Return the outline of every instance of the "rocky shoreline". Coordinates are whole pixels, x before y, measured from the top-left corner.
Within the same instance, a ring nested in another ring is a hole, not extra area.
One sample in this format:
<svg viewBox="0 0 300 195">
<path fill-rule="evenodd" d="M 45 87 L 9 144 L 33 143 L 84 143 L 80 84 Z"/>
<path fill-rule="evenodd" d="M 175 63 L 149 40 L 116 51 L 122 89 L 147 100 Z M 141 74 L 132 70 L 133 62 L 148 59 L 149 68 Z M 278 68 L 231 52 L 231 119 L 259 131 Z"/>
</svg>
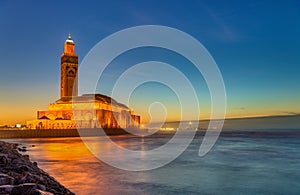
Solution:
<svg viewBox="0 0 300 195">
<path fill-rule="evenodd" d="M 47 173 L 39 168 L 38 167 L 36 162 L 31 162 L 28 155 L 23 155 L 18 152 L 18 150 L 23 152 L 27 149 L 17 144 L 13 144 L 0 141 L 0 194 L 28 195 L 36 195 L 40 194 L 45 195 L 49 195 L 53 194 L 58 195 L 71 195 L 75 194 L 63 186 Z"/>
</svg>

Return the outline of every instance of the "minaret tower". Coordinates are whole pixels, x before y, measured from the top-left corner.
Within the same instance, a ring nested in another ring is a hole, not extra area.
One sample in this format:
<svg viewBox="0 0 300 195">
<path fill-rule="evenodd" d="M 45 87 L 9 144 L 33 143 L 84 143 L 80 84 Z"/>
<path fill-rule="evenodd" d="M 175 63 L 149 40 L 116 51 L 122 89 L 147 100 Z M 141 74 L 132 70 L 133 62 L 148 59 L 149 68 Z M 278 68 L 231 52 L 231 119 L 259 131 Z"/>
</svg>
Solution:
<svg viewBox="0 0 300 195">
<path fill-rule="evenodd" d="M 78 79 L 77 75 L 78 65 L 78 56 L 75 52 L 75 46 L 74 42 L 71 37 L 70 32 L 68 35 L 68 39 L 65 41 L 64 46 L 64 51 L 62 55 L 61 56 L 61 77 L 60 96 L 61 98 L 67 96 L 78 96 Z"/>
</svg>

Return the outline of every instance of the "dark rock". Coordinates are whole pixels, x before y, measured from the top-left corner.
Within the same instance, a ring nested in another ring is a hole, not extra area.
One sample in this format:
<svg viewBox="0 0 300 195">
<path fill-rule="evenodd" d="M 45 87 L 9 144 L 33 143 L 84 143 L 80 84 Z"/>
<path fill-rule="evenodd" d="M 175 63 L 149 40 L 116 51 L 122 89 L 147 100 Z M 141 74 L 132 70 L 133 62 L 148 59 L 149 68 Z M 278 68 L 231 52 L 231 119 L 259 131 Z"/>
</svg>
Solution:
<svg viewBox="0 0 300 195">
<path fill-rule="evenodd" d="M 37 184 L 37 189 L 45 191 L 46 189 L 47 188 L 43 185 L 39 184 Z"/>
<path fill-rule="evenodd" d="M 37 190 L 35 191 L 39 194 L 37 195 L 52 195 L 54 194 L 46 191 L 41 190 Z"/>
<path fill-rule="evenodd" d="M 22 152 L 26 152 L 28 150 L 25 148 L 17 148 L 18 151 Z"/>
<path fill-rule="evenodd" d="M 11 194 L 12 190 L 14 187 L 13 185 L 1 185 L 0 188 L 0 194 Z"/>
<path fill-rule="evenodd" d="M 45 189 L 45 186 L 39 185 L 40 184 L 30 183 L 25 183 L 23 184 L 19 184 L 21 185 L 14 186 L 11 192 L 11 194 L 20 195 L 18 194 L 22 195 L 24 194 L 33 195 L 37 194 L 36 190 L 40 190 Z M 40 189 L 41 188 L 43 189 Z"/>
<path fill-rule="evenodd" d="M 27 195 L 36 194 L 34 193 L 37 188 L 36 184 L 34 183 L 25 183 L 23 184 L 19 184 L 21 185 L 14 186 L 11 192 L 13 194 L 18 195 L 29 194 Z"/>
<path fill-rule="evenodd" d="M 8 162 L 7 154 L 0 154 L 0 165 L 6 165 Z"/>
<path fill-rule="evenodd" d="M 73 195 L 73 193 L 59 183 L 52 177 L 42 170 L 38 168 L 36 162 L 30 162 L 28 155 L 22 155 L 17 151 L 25 149 L 16 144 L 11 144 L 4 142 L 0 141 L 0 194 L 10 194 L 39 195 L 37 194 L 48 195 L 52 194 L 59 195 Z"/>
<path fill-rule="evenodd" d="M 18 173 L 30 171 L 33 171 L 33 168 L 27 165 L 22 165 L 18 166 L 16 170 Z"/>
<path fill-rule="evenodd" d="M 21 158 L 11 158 L 11 163 L 16 165 L 20 165 L 24 164 L 24 160 Z"/>
<path fill-rule="evenodd" d="M 12 177 L 6 174 L 0 173 L 0 185 L 10 185 L 14 184 L 15 179 Z"/>
<path fill-rule="evenodd" d="M 17 173 L 12 171 L 8 171 L 10 172 L 7 172 L 7 174 L 15 179 L 14 184 L 18 184 L 20 182 L 18 182 L 22 177 L 23 175 L 21 173 Z"/>
<path fill-rule="evenodd" d="M 43 181 L 43 177 L 38 175 L 36 175 L 32 174 L 28 172 L 19 180 L 21 184 L 22 183 L 30 183 L 41 182 Z"/>
</svg>

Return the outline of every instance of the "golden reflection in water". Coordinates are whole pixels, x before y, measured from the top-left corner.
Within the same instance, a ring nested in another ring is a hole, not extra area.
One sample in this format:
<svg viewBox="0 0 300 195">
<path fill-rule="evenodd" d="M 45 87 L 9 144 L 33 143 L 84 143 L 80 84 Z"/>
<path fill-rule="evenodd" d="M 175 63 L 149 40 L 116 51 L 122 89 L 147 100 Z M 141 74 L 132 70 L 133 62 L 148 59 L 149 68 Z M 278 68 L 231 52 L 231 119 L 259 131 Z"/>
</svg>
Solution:
<svg viewBox="0 0 300 195">
<path fill-rule="evenodd" d="M 121 178 L 120 173 L 124 178 L 128 172 L 116 169 L 105 164 L 99 160 L 92 154 L 81 140 L 80 138 L 56 138 L 43 143 L 37 143 L 37 146 L 32 149 L 32 154 L 29 153 L 33 161 L 38 161 L 38 166 L 43 169 L 65 186 L 77 194 L 118 194 L 120 191 L 120 183 L 118 183 Z M 97 151 L 106 150 L 110 150 L 112 145 L 91 138 L 92 147 Z M 121 141 L 119 139 L 116 143 L 126 147 L 126 140 Z M 34 150 L 36 150 L 36 154 L 34 156 Z M 114 186 L 118 186 L 115 190 Z"/>
<path fill-rule="evenodd" d="M 77 140 L 71 143 L 65 143 L 61 142 L 57 143 L 48 143 L 43 146 L 44 147 L 45 159 L 49 159 L 50 163 L 45 163 L 43 167 L 46 170 L 55 178 L 64 185 L 79 194 L 84 194 L 83 191 L 85 191 L 89 193 L 93 193 L 89 187 L 90 183 L 98 183 L 98 176 L 93 176 L 87 171 L 85 171 L 85 167 L 80 166 L 85 161 L 93 162 L 95 163 L 99 163 L 80 140 Z"/>
</svg>

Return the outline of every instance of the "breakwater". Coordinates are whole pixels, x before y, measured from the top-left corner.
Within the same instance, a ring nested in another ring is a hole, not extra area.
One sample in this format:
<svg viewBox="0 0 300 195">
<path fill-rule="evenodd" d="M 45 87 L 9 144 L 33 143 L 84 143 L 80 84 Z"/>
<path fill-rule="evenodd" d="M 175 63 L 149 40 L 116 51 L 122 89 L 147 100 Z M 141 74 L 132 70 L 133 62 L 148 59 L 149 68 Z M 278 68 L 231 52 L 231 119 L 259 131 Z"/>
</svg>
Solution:
<svg viewBox="0 0 300 195">
<path fill-rule="evenodd" d="M 12 144 L 0 141 L 0 194 L 26 194 L 30 195 L 37 194 L 44 194 L 51 195 L 49 194 L 62 195 L 75 195 L 72 192 L 63 186 L 47 173 L 42 170 L 38 167 L 36 162 L 31 162 L 28 155 L 22 155 L 17 151 L 25 148 L 20 148 L 20 144 Z"/>
<path fill-rule="evenodd" d="M 81 130 L 73 129 L 50 129 L 48 130 L 45 129 L 41 130 L 1 130 L 0 133 L 0 139 L 17 138 L 40 138 L 69 137 L 89 136 L 93 136 L 114 135 L 120 135 L 127 134 L 129 133 L 122 129 L 104 129 L 106 130 L 102 131 L 99 129 L 79 129 Z"/>
</svg>

